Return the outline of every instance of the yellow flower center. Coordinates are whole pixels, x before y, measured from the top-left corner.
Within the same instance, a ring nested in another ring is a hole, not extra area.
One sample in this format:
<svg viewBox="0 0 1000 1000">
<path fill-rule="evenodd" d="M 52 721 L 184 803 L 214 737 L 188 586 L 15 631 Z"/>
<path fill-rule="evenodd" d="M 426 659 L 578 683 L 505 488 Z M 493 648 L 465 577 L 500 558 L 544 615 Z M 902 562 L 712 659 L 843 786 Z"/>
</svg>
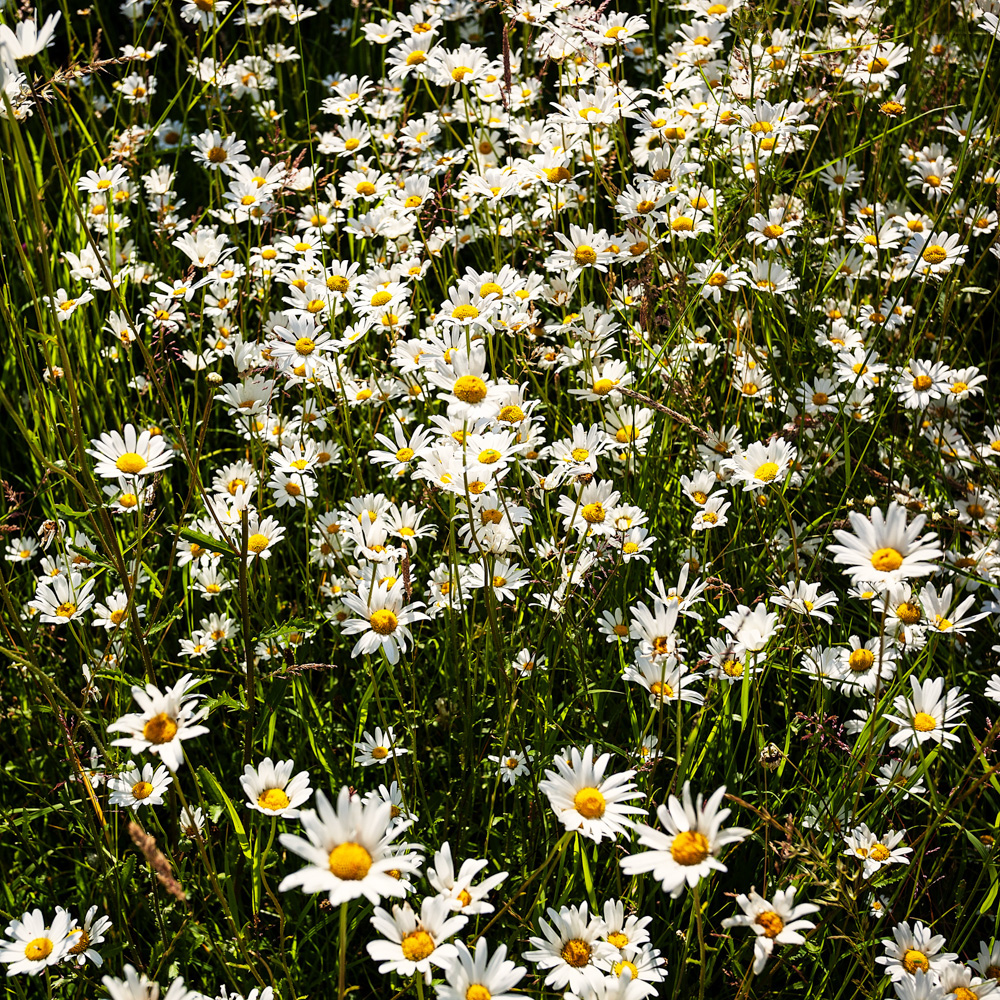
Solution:
<svg viewBox="0 0 1000 1000">
<path fill-rule="evenodd" d="M 72 602 L 65 602 L 60 604 L 56 610 L 57 617 L 70 618 L 76 613 L 77 605 Z"/>
<path fill-rule="evenodd" d="M 755 922 L 758 926 L 762 927 L 764 936 L 770 939 L 774 939 L 780 934 L 784 927 L 784 923 L 781 917 L 775 911 L 766 911 L 755 917 Z"/>
<path fill-rule="evenodd" d="M 407 66 L 411 66 L 423 64 L 427 58 L 425 51 L 415 50 L 407 55 L 405 62 Z"/>
<path fill-rule="evenodd" d="M 737 660 L 729 659 L 722 664 L 722 669 L 725 674 L 730 677 L 742 677 L 744 670 L 744 666 L 742 662 Z"/>
<path fill-rule="evenodd" d="M 564 944 L 560 952 L 560 957 L 569 965 L 575 968 L 582 968 L 590 962 L 591 954 L 591 946 L 583 939 L 573 938 Z"/>
<path fill-rule="evenodd" d="M 127 475 L 135 475 L 140 473 L 146 468 L 147 464 L 146 460 L 141 456 L 134 452 L 126 452 L 119 457 L 115 463 L 116 468 L 121 472 Z"/>
<path fill-rule="evenodd" d="M 495 294 L 502 297 L 503 295 L 503 290 L 501 286 L 495 282 L 485 282 L 480 289 L 480 295 L 484 297 L 490 294 Z"/>
<path fill-rule="evenodd" d="M 922 254 L 922 259 L 929 264 L 934 265 L 942 263 L 947 258 L 947 252 L 944 247 L 936 244 L 931 244 L 925 248 Z"/>
<path fill-rule="evenodd" d="M 398 620 L 396 615 L 391 611 L 387 609 L 382 609 L 372 612 L 370 619 L 370 625 L 375 632 L 381 635 L 390 635 L 395 631 L 398 625 Z"/>
<path fill-rule="evenodd" d="M 207 152 L 207 159 L 213 163 L 224 163 L 228 158 L 228 153 L 223 147 L 214 147 Z M 195 4 L 201 7 L 203 5 L 198 0 L 194 0 Z M 206 7 L 202 7 L 202 9 L 211 9 L 211 3 Z"/>
<path fill-rule="evenodd" d="M 270 540 L 267 536 L 260 533 L 254 533 L 249 536 L 248 541 L 248 551 L 255 554 L 258 554 L 268 547 Z"/>
<path fill-rule="evenodd" d="M 688 830 L 681 832 L 675 836 L 671 845 L 671 856 L 676 863 L 683 866 L 692 866 L 702 863 L 710 854 L 709 842 L 703 834 L 697 831 Z"/>
<path fill-rule="evenodd" d="M 905 110 L 903 105 L 897 101 L 891 100 L 880 104 L 880 111 L 884 114 L 892 116 L 902 114 Z"/>
<path fill-rule="evenodd" d="M 480 984 L 473 984 L 468 987 L 465 996 L 465 1000 L 492 1000 L 492 995 L 486 987 Z"/>
<path fill-rule="evenodd" d="M 132 793 L 134 798 L 140 800 L 146 799 L 153 791 L 153 786 L 151 783 L 144 781 L 140 781 L 132 786 Z"/>
<path fill-rule="evenodd" d="M 903 602 L 895 608 L 896 617 L 906 625 L 911 625 L 915 624 L 921 620 L 922 614 L 920 606 L 912 602 Z"/>
<path fill-rule="evenodd" d="M 874 569 L 880 572 L 893 572 L 901 567 L 903 560 L 903 556 L 896 548 L 884 547 L 875 551 L 871 557 L 871 563 Z"/>
<path fill-rule="evenodd" d="M 770 122 L 764 121 L 756 121 L 751 125 L 750 130 L 751 134 L 771 133 L 773 130 L 773 126 Z"/>
<path fill-rule="evenodd" d="M 480 452 L 477 457 L 478 461 L 483 464 L 494 464 L 502 458 L 502 454 L 497 449 L 487 448 Z"/>
<path fill-rule="evenodd" d="M 372 866 L 372 857 L 364 847 L 354 842 L 345 842 L 338 845 L 330 853 L 328 857 L 329 870 L 339 879 L 347 881 L 359 881 L 364 879 Z"/>
<path fill-rule="evenodd" d="M 777 463 L 768 461 L 762 464 L 755 470 L 754 479 L 764 482 L 771 482 L 776 478 L 779 472 L 779 467 Z"/>
<path fill-rule="evenodd" d="M 408 462 L 413 458 L 415 453 L 414 450 L 408 447 L 404 447 L 397 451 L 395 456 L 398 462 Z"/>
<path fill-rule="evenodd" d="M 780 236 L 784 233 L 784 227 L 777 224 L 769 224 L 762 229 L 763 234 L 770 239 L 774 239 Z"/>
<path fill-rule="evenodd" d="M 295 351 L 301 356 L 307 356 L 314 352 L 316 346 L 313 340 L 307 337 L 301 337 L 296 340 L 294 347 Z"/>
<path fill-rule="evenodd" d="M 597 252 L 590 246 L 585 244 L 577 247 L 574 252 L 574 261 L 581 266 L 594 265 L 597 260 Z"/>
<path fill-rule="evenodd" d="M 502 408 L 497 418 L 503 422 L 514 423 L 523 421 L 525 415 L 523 410 L 515 404 L 511 404 Z"/>
<path fill-rule="evenodd" d="M 84 953 L 90 945 L 91 941 L 89 934 L 82 928 L 76 928 L 70 932 L 70 936 L 79 935 L 79 941 L 69 949 L 69 954 L 75 955 L 79 955 Z"/>
<path fill-rule="evenodd" d="M 460 377 L 455 383 L 452 390 L 454 395 L 464 402 L 474 404 L 481 402 L 486 398 L 488 391 L 486 384 L 481 378 L 471 375 L 466 375 Z"/>
<path fill-rule="evenodd" d="M 632 981 L 636 979 L 638 975 L 638 967 L 632 962 L 626 959 L 613 964 L 612 970 L 614 975 L 620 977 L 625 970 L 629 970 Z"/>
<path fill-rule="evenodd" d="M 419 962 L 427 958 L 435 949 L 435 943 L 429 934 L 424 930 L 418 928 L 405 936 L 401 942 L 401 946 L 404 957 L 411 962 Z"/>
<path fill-rule="evenodd" d="M 912 975 L 918 970 L 927 973 L 929 969 L 929 961 L 926 955 L 922 952 L 916 949 L 908 949 L 904 954 L 901 964 L 906 971 Z"/>
<path fill-rule="evenodd" d="M 592 388 L 592 392 L 597 395 L 603 396 L 609 393 L 614 387 L 616 383 L 612 380 L 608 378 L 601 378 L 596 381 Z"/>
<path fill-rule="evenodd" d="M 333 275 L 327 279 L 326 284 L 329 289 L 339 293 L 343 293 L 347 291 L 349 287 L 349 282 L 347 278 L 339 275 Z"/>
<path fill-rule="evenodd" d="M 914 716 L 912 722 L 914 729 L 919 732 L 931 732 L 937 728 L 937 720 L 932 716 L 924 712 L 917 712 Z"/>
<path fill-rule="evenodd" d="M 259 807 L 272 811 L 276 811 L 284 809 L 290 805 L 290 799 L 282 788 L 273 787 L 266 790 L 259 795 L 257 802 Z"/>
<path fill-rule="evenodd" d="M 600 819 L 604 814 L 606 806 L 606 800 L 600 790 L 594 787 L 586 787 L 579 790 L 574 797 L 574 806 L 579 814 L 588 819 Z"/>
<path fill-rule="evenodd" d="M 165 713 L 159 713 L 144 724 L 143 731 L 143 739 L 154 745 L 160 745 L 171 741 L 177 733 L 178 729 L 176 721 Z"/>
<path fill-rule="evenodd" d="M 42 961 L 48 957 L 53 951 L 53 943 L 47 938 L 36 938 L 28 943 L 25 947 L 24 955 L 30 961 Z"/>
<path fill-rule="evenodd" d="M 601 502 L 595 502 L 583 506 L 581 510 L 581 515 L 585 521 L 591 524 L 603 523 L 606 516 L 605 510 Z"/>
<path fill-rule="evenodd" d="M 919 391 L 924 391 L 930 388 L 933 384 L 933 380 L 930 376 L 924 375 L 920 375 L 912 380 L 912 384 L 913 388 Z"/>
<path fill-rule="evenodd" d="M 376 307 L 380 307 L 391 301 L 392 297 L 391 293 L 383 290 L 377 292 L 372 296 L 370 301 L 372 306 Z"/>
<path fill-rule="evenodd" d="M 968 387 L 967 383 L 961 381 L 957 381 L 949 388 L 952 393 L 957 395 L 967 391 Z"/>
<path fill-rule="evenodd" d="M 887 846 L 879 842 L 877 842 L 871 849 L 868 854 L 869 858 L 880 862 L 885 861 L 890 858 L 891 854 Z"/>
<path fill-rule="evenodd" d="M 859 673 L 867 671 L 873 666 L 875 659 L 874 653 L 869 649 L 862 647 L 852 651 L 848 660 L 849 667 L 852 672 Z"/>
<path fill-rule="evenodd" d="M 472 72 L 471 67 L 459 66 L 454 69 L 451 74 L 454 81 L 461 83 L 464 79 L 465 76 Z"/>
<path fill-rule="evenodd" d="M 479 316 L 479 310 L 474 306 L 470 304 L 460 304 L 452 311 L 452 317 L 461 321 L 474 319 Z"/>
</svg>

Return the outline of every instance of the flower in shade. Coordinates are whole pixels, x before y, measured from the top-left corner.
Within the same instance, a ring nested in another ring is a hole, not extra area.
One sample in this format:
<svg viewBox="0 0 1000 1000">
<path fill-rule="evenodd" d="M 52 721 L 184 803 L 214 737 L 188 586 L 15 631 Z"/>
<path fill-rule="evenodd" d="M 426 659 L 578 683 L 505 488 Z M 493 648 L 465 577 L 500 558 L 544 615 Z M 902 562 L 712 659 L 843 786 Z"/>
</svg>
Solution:
<svg viewBox="0 0 1000 1000">
<path fill-rule="evenodd" d="M 849 515 L 853 533 L 835 529 L 834 536 L 840 544 L 829 546 L 834 561 L 844 566 L 854 583 L 868 582 L 886 587 L 901 580 L 928 575 L 936 570 L 935 561 L 941 558 L 942 552 L 935 534 L 920 536 L 927 517 L 918 514 L 908 526 L 906 509 L 893 501 L 884 516 L 878 507 L 872 510 L 870 519 L 852 510 Z"/>
<path fill-rule="evenodd" d="M 611 839 L 625 831 L 629 814 L 645 814 L 645 809 L 625 804 L 630 800 L 643 795 L 630 780 L 636 772 L 630 770 L 605 777 L 611 754 L 604 754 L 594 761 L 594 747 L 590 744 L 581 755 L 576 748 L 570 749 L 569 760 L 559 755 L 554 760 L 556 771 L 546 770 L 546 780 L 539 782 L 539 788 L 546 794 L 555 813 L 567 830 L 575 830 L 599 843 L 605 837 Z"/>
<path fill-rule="evenodd" d="M 718 788 L 706 802 L 701 793 L 692 801 L 690 782 L 685 782 L 682 793 L 683 801 L 671 794 L 667 803 L 658 806 L 657 815 L 666 833 L 645 824 L 632 824 L 638 835 L 639 843 L 650 850 L 622 858 L 620 862 L 623 871 L 629 875 L 652 872 L 655 879 L 661 882 L 662 890 L 677 898 L 686 886 L 693 888 L 713 871 L 727 871 L 727 867 L 716 857 L 726 845 L 739 842 L 750 834 L 751 830 L 739 827 L 721 828 L 732 810 L 719 808 L 725 795 L 725 785 Z"/>
<path fill-rule="evenodd" d="M 112 1000 L 159 1000 L 161 990 L 157 983 L 148 979 L 144 974 L 137 973 L 131 965 L 124 965 L 125 979 L 119 979 L 106 975 L 102 981 Z M 163 996 L 163 1000 L 202 1000 L 200 993 L 186 989 L 183 978 L 179 977 L 170 984 Z"/>
<path fill-rule="evenodd" d="M 399 853 L 392 841 L 410 825 L 408 821 L 397 823 L 390 831 L 391 803 L 379 800 L 364 801 L 344 786 L 339 794 L 335 808 L 321 791 L 316 794 L 316 811 L 303 809 L 300 818 L 306 837 L 283 833 L 279 839 L 283 846 L 309 863 L 306 867 L 285 877 L 278 888 L 281 892 L 298 886 L 308 894 L 326 892 L 333 906 L 363 896 L 376 905 L 383 896 L 403 897 L 407 890 L 395 873 L 415 870 L 421 860 L 418 854 Z"/>
<path fill-rule="evenodd" d="M 737 902 L 744 913 L 723 921 L 723 927 L 749 926 L 755 934 L 753 971 L 756 975 L 761 973 L 776 944 L 802 944 L 805 939 L 800 932 L 814 928 L 815 924 L 803 917 L 819 911 L 818 905 L 805 903 L 795 905 L 796 886 L 790 886 L 783 890 L 778 890 L 770 902 L 752 890 L 749 895 L 738 895 Z"/>
<path fill-rule="evenodd" d="M 468 859 L 464 861 L 456 874 L 449 842 L 445 842 L 435 855 L 433 865 L 427 869 L 427 881 L 447 903 L 452 910 L 468 915 L 487 914 L 493 912 L 494 906 L 485 899 L 488 893 L 502 883 L 507 877 L 507 872 L 500 872 L 486 878 L 473 886 L 473 880 L 489 863 L 487 859 Z"/>
<path fill-rule="evenodd" d="M 197 709 L 197 704 L 202 696 L 189 693 L 189 689 L 196 683 L 191 674 L 186 674 L 176 684 L 162 692 L 152 683 L 144 687 L 132 686 L 132 694 L 142 711 L 123 716 L 108 726 L 108 732 L 123 732 L 128 735 L 112 742 L 116 746 L 124 746 L 134 753 L 148 751 L 157 755 L 171 770 L 176 771 L 183 762 L 182 741 L 208 733 L 209 728 L 199 723 L 207 714 L 208 708 Z"/>
<path fill-rule="evenodd" d="M 268 756 L 255 768 L 247 763 L 240 781 L 247 798 L 248 807 L 269 816 L 293 819 L 300 815 L 299 807 L 307 801 L 312 794 L 309 772 L 301 771 L 293 776 L 294 760 L 280 760 L 275 763 Z"/>
</svg>

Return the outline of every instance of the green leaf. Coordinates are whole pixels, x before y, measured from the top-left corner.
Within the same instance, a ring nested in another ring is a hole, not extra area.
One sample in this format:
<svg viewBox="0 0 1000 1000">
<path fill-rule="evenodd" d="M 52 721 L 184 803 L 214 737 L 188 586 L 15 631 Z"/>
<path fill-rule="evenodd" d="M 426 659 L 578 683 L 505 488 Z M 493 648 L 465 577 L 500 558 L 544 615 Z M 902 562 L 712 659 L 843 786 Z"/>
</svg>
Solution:
<svg viewBox="0 0 1000 1000">
<path fill-rule="evenodd" d="M 198 775 L 203 784 L 222 805 L 227 813 L 236 833 L 241 848 L 247 860 L 252 860 L 252 853 L 249 840 L 245 828 L 233 803 L 216 779 L 205 767 L 201 765 L 198 769 Z"/>
</svg>

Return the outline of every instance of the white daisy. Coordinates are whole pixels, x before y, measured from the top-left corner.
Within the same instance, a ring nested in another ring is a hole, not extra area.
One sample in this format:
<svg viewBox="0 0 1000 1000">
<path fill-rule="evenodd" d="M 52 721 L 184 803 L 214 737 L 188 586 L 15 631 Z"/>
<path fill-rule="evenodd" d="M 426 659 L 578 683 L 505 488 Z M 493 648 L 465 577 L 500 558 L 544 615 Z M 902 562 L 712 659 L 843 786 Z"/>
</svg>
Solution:
<svg viewBox="0 0 1000 1000">
<path fill-rule="evenodd" d="M 108 786 L 110 792 L 109 804 L 134 808 L 159 805 L 163 805 L 163 797 L 173 778 L 168 768 L 163 764 L 155 765 L 151 762 L 145 764 L 141 769 L 130 761 L 122 774 L 109 779 Z"/>
<path fill-rule="evenodd" d="M 672 795 L 657 810 L 657 815 L 666 833 L 644 824 L 632 824 L 638 835 L 639 844 L 650 850 L 622 858 L 619 863 L 626 874 L 633 875 L 651 872 L 664 891 L 676 898 L 683 892 L 685 885 L 692 888 L 713 871 L 728 871 L 727 867 L 716 857 L 726 845 L 739 842 L 751 834 L 749 829 L 734 827 L 722 830 L 721 826 L 731 813 L 731 809 L 719 809 L 725 794 L 725 785 L 718 788 L 706 802 L 700 792 L 692 803 L 690 782 L 685 782 L 682 793 L 683 801 Z"/>
<path fill-rule="evenodd" d="M 47 925 L 41 910 L 36 909 L 23 914 L 21 918 L 11 920 L 5 931 L 7 939 L 0 942 L 0 962 L 7 964 L 7 977 L 23 973 L 35 975 L 64 959 L 73 942 L 69 936 L 71 923 L 70 913 L 58 909 L 51 925 Z"/>
<path fill-rule="evenodd" d="M 366 949 L 374 961 L 380 962 L 379 973 L 394 972 L 406 978 L 420 972 L 429 984 L 432 977 L 432 966 L 445 967 L 458 958 L 457 948 L 446 941 L 465 926 L 467 918 L 463 916 L 450 916 L 451 911 L 447 903 L 439 897 L 426 897 L 421 904 L 419 918 L 408 903 L 393 906 L 391 913 L 377 906 L 371 919 L 374 928 L 383 938 L 367 942 Z"/>
<path fill-rule="evenodd" d="M 247 804 L 249 808 L 269 816 L 290 819 L 298 818 L 300 813 L 299 807 L 312 796 L 308 771 L 302 771 L 293 776 L 294 760 L 280 760 L 275 763 L 268 756 L 255 768 L 247 763 L 240 781 L 247 798 Z"/>
<path fill-rule="evenodd" d="M 806 938 L 799 932 L 814 928 L 815 924 L 803 917 L 820 911 L 816 904 L 794 904 L 796 886 L 790 886 L 783 890 L 778 890 L 770 902 L 752 890 L 749 895 L 739 895 L 736 901 L 744 913 L 723 921 L 723 927 L 749 926 L 755 934 L 753 972 L 758 975 L 762 972 L 776 944 L 802 944 Z"/>
<path fill-rule="evenodd" d="M 643 793 L 629 780 L 636 774 L 631 770 L 605 777 L 605 772 L 611 757 L 610 753 L 601 755 L 595 762 L 593 745 L 588 745 L 582 755 L 576 748 L 571 748 L 568 762 L 563 755 L 554 758 L 556 771 L 546 770 L 546 780 L 539 782 L 539 789 L 546 794 L 557 817 L 567 830 L 575 830 L 599 843 L 605 837 L 612 839 L 626 830 L 626 823 L 630 814 L 646 814 L 644 809 L 624 804 L 629 800 L 641 797 Z"/>
</svg>

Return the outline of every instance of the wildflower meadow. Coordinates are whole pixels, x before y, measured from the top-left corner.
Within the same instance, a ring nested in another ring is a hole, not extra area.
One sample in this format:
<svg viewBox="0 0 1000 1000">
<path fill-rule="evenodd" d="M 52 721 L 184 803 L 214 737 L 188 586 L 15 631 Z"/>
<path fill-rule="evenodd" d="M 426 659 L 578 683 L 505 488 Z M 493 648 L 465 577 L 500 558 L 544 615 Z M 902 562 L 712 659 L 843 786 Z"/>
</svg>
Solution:
<svg viewBox="0 0 1000 1000">
<path fill-rule="evenodd" d="M 1000 1000 L 1000 414 L 999 410 L 1000 0 L 93 0 L 92 5 L 6 0 L 0 3 L 0 954 L 7 997 L 19 1000 L 426 1000 L 751 1000 Z"/>
</svg>

